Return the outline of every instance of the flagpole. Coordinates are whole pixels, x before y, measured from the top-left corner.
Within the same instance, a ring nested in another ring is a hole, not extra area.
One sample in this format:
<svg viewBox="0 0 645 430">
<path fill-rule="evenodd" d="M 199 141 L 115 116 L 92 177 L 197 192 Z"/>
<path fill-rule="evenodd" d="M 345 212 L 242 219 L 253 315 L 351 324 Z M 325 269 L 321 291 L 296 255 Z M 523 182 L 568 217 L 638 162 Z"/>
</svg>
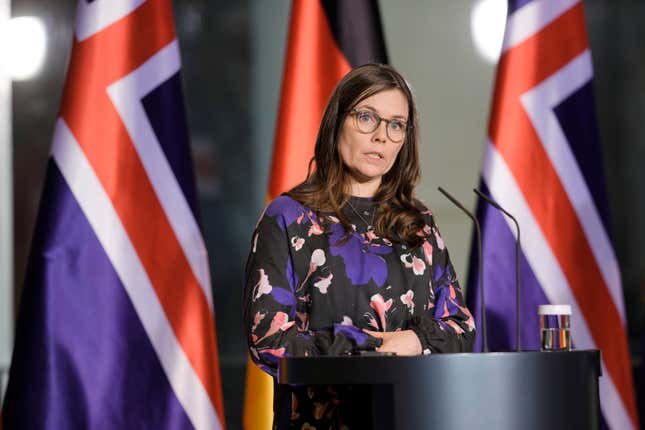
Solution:
<svg viewBox="0 0 645 430">
<path fill-rule="evenodd" d="M 0 402 L 4 395 L 12 349 L 13 319 L 13 199 L 12 135 L 11 78 L 0 71 Z M 0 27 L 6 24 L 10 18 L 10 0 L 0 0 Z"/>
</svg>

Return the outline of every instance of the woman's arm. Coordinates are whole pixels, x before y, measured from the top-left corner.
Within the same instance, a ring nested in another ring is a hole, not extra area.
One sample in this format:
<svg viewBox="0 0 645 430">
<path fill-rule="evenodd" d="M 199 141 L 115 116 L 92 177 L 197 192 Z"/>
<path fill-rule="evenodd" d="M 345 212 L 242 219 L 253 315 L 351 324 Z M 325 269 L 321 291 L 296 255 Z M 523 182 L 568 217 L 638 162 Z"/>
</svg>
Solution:
<svg viewBox="0 0 645 430">
<path fill-rule="evenodd" d="M 247 261 L 243 301 L 244 305 L 244 327 L 251 355 L 255 363 L 270 374 L 275 375 L 279 357 L 286 356 L 343 355 L 358 350 L 370 350 L 381 344 L 381 340 L 368 335 L 353 326 L 335 325 L 327 329 L 314 331 L 309 329 L 308 312 L 310 296 L 308 292 L 307 275 L 316 269 L 316 255 L 306 255 L 301 241 L 308 235 L 300 231 L 298 217 L 275 206 L 285 201 L 273 202 L 262 217 L 254 233 L 251 250 Z M 277 200 L 289 198 L 282 197 Z"/>
<path fill-rule="evenodd" d="M 424 214 L 427 224 L 423 231 L 428 235 L 423 244 L 423 250 L 427 260 L 430 259 L 432 269 L 428 295 L 429 299 L 427 310 L 421 314 L 412 318 L 408 326 L 418 337 L 424 354 L 438 352 L 468 352 L 472 350 L 475 334 L 475 326 L 473 317 L 465 305 L 463 295 L 447 250 L 430 212 L 426 210 Z"/>
</svg>

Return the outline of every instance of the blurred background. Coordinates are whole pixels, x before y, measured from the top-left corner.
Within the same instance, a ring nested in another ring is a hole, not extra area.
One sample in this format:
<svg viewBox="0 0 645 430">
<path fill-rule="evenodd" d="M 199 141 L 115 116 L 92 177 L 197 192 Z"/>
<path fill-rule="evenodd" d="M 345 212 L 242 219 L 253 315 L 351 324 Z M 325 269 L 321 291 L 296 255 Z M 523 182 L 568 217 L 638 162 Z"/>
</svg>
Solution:
<svg viewBox="0 0 645 430">
<path fill-rule="evenodd" d="M 174 12 L 183 65 L 182 74 L 201 209 L 201 222 L 210 258 L 225 406 L 228 429 L 240 428 L 246 358 L 246 349 L 241 324 L 241 300 L 243 269 L 253 229 L 265 203 L 291 3 L 287 0 L 174 0 Z M 460 277 L 466 277 L 471 231 L 470 222 L 435 191 L 440 184 L 474 208 L 473 187 L 477 186 L 495 70 L 495 40 L 504 21 L 503 1 L 437 0 L 380 0 L 381 15 L 389 60 L 410 82 L 417 98 L 421 121 L 423 178 L 417 194 L 433 208 Z M 633 370 L 637 376 L 642 366 L 643 306 L 645 299 L 645 222 L 645 55 L 645 3 L 641 0 L 584 0 L 595 73 L 594 84 L 613 228 L 612 235 L 622 274 Z M 29 16 L 38 17 L 44 28 L 42 63 L 32 76 L 17 76 L 11 83 L 5 76 L 0 87 L 0 140 L 12 142 L 0 154 L 0 193 L 13 194 L 13 208 L 0 205 L 0 214 L 13 210 L 13 236 L 0 228 L 0 247 L 13 251 L 13 280 L 2 273 L 0 289 L 14 291 L 11 303 L 0 302 L 0 369 L 3 385 L 11 354 L 12 323 L 23 279 L 71 46 L 76 1 L 0 0 L 0 13 L 10 5 L 12 17 Z M 483 2 L 491 6 L 492 16 L 476 12 Z M 0 48 L 15 43 L 0 36 Z M 492 39 L 492 55 L 485 44 L 487 39 Z"/>
</svg>

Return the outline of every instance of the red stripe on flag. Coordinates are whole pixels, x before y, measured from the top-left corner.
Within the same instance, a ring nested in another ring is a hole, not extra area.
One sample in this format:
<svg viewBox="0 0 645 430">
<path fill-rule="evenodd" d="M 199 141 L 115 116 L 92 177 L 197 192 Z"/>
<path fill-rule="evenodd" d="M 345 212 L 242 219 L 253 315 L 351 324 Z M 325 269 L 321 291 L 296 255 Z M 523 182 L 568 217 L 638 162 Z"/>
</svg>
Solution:
<svg viewBox="0 0 645 430">
<path fill-rule="evenodd" d="M 602 350 L 604 362 L 636 428 L 637 422 L 626 337 L 620 316 L 602 276 L 581 224 L 566 192 L 520 100 L 521 95 L 560 69 L 587 48 L 586 35 L 582 5 L 580 4 L 565 13 L 537 34 L 507 52 L 500 60 L 489 132 L 492 141 L 510 168 L 563 271 L 582 312 L 596 344 Z M 544 47 L 558 47 L 550 50 Z"/>
<path fill-rule="evenodd" d="M 174 27 L 171 7 L 167 0 L 149 0 L 131 14 L 87 40 L 74 44 L 61 113 L 83 150 L 111 201 L 149 277 L 176 336 L 217 410 L 222 424 L 224 418 L 218 369 L 219 369 L 214 321 L 208 302 L 170 225 L 123 123 L 107 94 L 106 87 L 129 73 L 175 39 Z"/>
<path fill-rule="evenodd" d="M 270 176 L 269 197 L 273 198 L 303 181 L 306 176 L 308 163 L 314 154 L 314 145 L 319 125 L 327 102 L 335 86 L 342 77 L 351 70 L 351 66 L 339 48 L 333 36 L 325 13 L 319 1 L 295 1 L 293 5 L 290 21 L 290 32 L 284 71 L 283 83 L 274 152 Z"/>
</svg>

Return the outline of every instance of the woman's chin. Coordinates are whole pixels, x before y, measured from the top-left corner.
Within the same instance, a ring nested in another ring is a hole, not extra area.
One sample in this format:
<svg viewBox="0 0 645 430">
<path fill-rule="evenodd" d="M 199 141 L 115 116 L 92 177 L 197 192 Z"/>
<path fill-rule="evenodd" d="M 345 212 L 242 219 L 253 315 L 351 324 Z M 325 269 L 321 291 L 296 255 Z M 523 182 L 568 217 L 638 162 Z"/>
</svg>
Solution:
<svg viewBox="0 0 645 430">
<path fill-rule="evenodd" d="M 354 180 L 359 183 L 369 183 L 380 182 L 382 178 L 383 174 L 380 170 L 376 172 L 372 171 L 364 170 L 353 175 Z"/>
</svg>

